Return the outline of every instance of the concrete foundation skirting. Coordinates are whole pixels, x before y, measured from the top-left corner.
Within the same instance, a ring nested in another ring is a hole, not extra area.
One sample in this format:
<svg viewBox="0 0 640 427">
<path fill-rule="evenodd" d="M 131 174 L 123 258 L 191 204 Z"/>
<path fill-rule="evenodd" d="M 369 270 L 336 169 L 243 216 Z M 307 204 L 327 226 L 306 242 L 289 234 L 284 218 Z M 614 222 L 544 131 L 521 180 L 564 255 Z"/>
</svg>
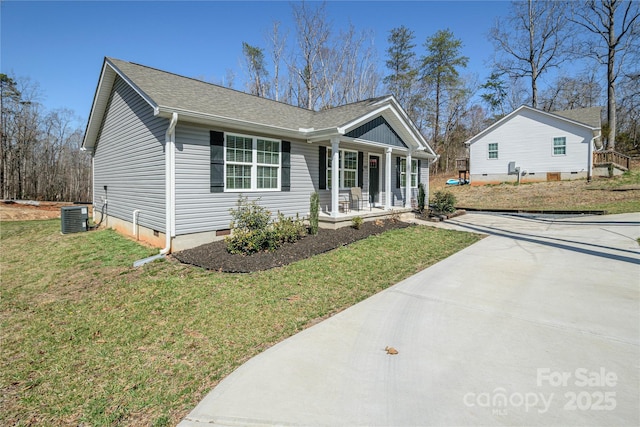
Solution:
<svg viewBox="0 0 640 427">
<path fill-rule="evenodd" d="M 102 222 L 101 227 L 109 228 L 113 229 L 122 234 L 155 247 L 162 248 L 165 246 L 165 234 L 142 226 L 138 224 L 135 237 L 133 230 L 133 223 L 113 216 L 106 215 Z M 94 216 L 94 221 L 98 222 L 100 219 L 100 214 L 96 213 Z"/>
<path fill-rule="evenodd" d="M 504 173 L 506 174 L 470 174 L 470 181 L 471 185 L 482 185 L 508 183 L 518 183 L 518 175 L 511 175 Z M 520 183 L 524 183 L 547 182 L 547 172 L 534 172 L 532 173 L 526 173 L 520 176 Z M 587 171 L 577 171 L 575 172 L 560 172 L 560 180 L 564 180 L 587 179 Z"/>
</svg>

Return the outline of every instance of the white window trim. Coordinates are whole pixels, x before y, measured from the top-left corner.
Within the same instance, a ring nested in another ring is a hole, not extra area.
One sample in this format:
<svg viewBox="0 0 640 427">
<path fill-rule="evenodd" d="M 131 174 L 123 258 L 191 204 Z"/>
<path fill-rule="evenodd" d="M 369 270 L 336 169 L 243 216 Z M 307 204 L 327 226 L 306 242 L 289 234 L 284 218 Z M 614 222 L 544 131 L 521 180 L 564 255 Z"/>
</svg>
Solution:
<svg viewBox="0 0 640 427">
<path fill-rule="evenodd" d="M 224 143 L 223 147 L 224 151 L 224 192 L 234 193 L 251 192 L 276 192 L 281 191 L 282 159 L 282 140 L 272 138 L 236 133 L 228 133 L 224 132 Z M 248 138 L 252 140 L 252 164 L 227 160 L 227 136 L 232 136 L 237 137 Z M 251 188 L 235 188 L 229 189 L 227 186 L 227 165 L 251 165 Z M 270 164 L 258 163 L 257 144 L 257 139 L 276 142 L 279 144 L 279 164 Z M 277 182 L 277 188 L 258 188 L 257 185 L 258 180 L 257 173 L 258 166 L 278 167 Z"/>
<path fill-rule="evenodd" d="M 414 175 L 416 179 L 415 178 L 416 185 L 411 185 L 411 188 L 417 188 L 418 186 L 419 179 L 418 178 L 419 171 L 418 170 L 418 160 L 416 159 L 412 159 L 412 168 L 411 177 L 412 179 Z M 406 173 L 406 165 L 405 168 L 405 172 L 402 172 L 402 168 L 401 167 L 400 174 L 400 188 L 406 188 L 406 179 L 405 177 L 405 182 L 403 185 L 402 180 L 402 176 L 407 174 Z M 402 157 L 400 161 L 402 167 L 402 162 L 406 163 L 406 157 Z M 413 167 L 414 165 L 415 163 L 415 168 Z"/>
<path fill-rule="evenodd" d="M 358 167 L 357 163 L 358 155 L 358 151 L 349 149 L 338 149 L 342 153 L 339 157 L 341 163 L 339 166 L 339 172 L 342 171 L 342 174 L 338 173 L 339 179 L 339 190 L 347 190 L 353 187 L 345 187 L 344 184 L 344 166 L 345 152 L 350 152 L 356 154 L 356 169 L 346 169 L 350 171 L 355 171 L 355 187 L 359 187 L 358 176 Z M 327 155 L 326 172 L 326 189 L 331 191 L 331 187 L 329 184 L 329 171 L 333 171 L 333 167 L 329 167 L 329 162 L 331 159 L 332 154 L 332 150 L 329 146 L 326 151 Z M 332 177 L 333 179 L 333 172 Z"/>
<path fill-rule="evenodd" d="M 566 136 L 562 136 L 558 137 L 553 137 L 552 142 L 552 156 L 555 157 L 559 157 L 566 156 L 567 154 L 567 140 Z M 562 139 L 560 138 L 564 139 L 564 145 L 562 146 L 556 146 L 555 144 L 555 140 L 558 139 Z M 558 147 L 564 147 L 564 153 L 562 154 L 556 154 L 555 152 L 555 148 Z"/>
<path fill-rule="evenodd" d="M 491 142 L 493 143 L 487 143 L 487 159 L 490 160 L 498 160 L 499 158 L 499 143 L 495 142 Z M 490 147 L 493 144 L 495 144 L 497 148 L 495 149 L 497 150 L 491 150 Z M 496 157 L 491 157 L 490 154 L 492 152 L 496 152 Z"/>
</svg>

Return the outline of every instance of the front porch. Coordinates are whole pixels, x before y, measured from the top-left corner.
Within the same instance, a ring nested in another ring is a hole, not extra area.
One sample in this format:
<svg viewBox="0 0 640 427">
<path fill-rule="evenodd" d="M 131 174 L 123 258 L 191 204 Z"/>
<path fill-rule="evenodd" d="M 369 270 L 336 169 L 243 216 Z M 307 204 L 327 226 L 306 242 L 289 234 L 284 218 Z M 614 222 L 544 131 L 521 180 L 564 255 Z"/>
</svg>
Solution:
<svg viewBox="0 0 640 427">
<path fill-rule="evenodd" d="M 321 211 L 319 214 L 319 227 L 327 229 L 336 229 L 352 225 L 352 219 L 356 217 L 361 217 L 365 221 L 373 221 L 377 219 L 385 219 L 394 216 L 398 216 L 412 212 L 412 208 L 398 207 L 391 209 L 386 209 L 383 207 L 372 207 L 371 209 L 367 208 L 359 210 L 355 209 L 348 210 L 347 212 L 339 212 L 336 216 L 332 216 L 331 212 L 327 212 Z"/>
</svg>

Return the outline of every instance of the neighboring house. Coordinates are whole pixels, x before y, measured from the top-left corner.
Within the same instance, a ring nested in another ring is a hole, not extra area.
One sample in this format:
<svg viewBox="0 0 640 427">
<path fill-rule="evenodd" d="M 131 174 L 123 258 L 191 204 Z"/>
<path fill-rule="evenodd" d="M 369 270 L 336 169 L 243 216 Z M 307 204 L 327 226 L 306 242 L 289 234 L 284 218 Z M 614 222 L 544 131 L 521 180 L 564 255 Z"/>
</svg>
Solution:
<svg viewBox="0 0 640 427">
<path fill-rule="evenodd" d="M 594 144 L 599 143 L 601 132 L 601 108 L 597 107 L 549 113 L 526 106 L 521 106 L 466 142 L 469 148 L 470 167 L 470 180 L 472 185 L 520 181 L 525 182 L 547 181 L 586 178 L 591 175 Z"/>
<path fill-rule="evenodd" d="M 229 233 L 230 211 L 243 194 L 275 213 L 279 211 L 288 216 L 308 216 L 310 195 L 315 191 L 319 192 L 324 221 L 335 224 L 344 214 L 339 209 L 353 187 L 360 187 L 364 197 L 379 212 L 410 207 L 418 182 L 423 181 L 428 193 L 429 163 L 437 156 L 394 98 L 387 96 L 315 112 L 121 60 L 105 57 L 82 146 L 92 154 L 94 219 L 99 219 L 104 211 L 106 225 L 160 247 L 165 252 L 184 249 L 214 240 Z"/>
</svg>

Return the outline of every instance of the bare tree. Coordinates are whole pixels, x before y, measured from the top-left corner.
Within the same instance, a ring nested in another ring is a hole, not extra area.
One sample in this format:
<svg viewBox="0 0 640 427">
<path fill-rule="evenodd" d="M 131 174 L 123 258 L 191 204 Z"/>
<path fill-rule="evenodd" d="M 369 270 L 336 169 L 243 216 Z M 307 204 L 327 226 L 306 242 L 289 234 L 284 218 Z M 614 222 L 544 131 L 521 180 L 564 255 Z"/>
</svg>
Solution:
<svg viewBox="0 0 640 427">
<path fill-rule="evenodd" d="M 273 21 L 271 32 L 268 35 L 268 42 L 270 46 L 270 50 L 273 67 L 272 92 L 271 90 L 270 98 L 279 101 L 281 97 L 281 86 L 280 82 L 281 74 L 281 64 L 283 59 L 283 55 L 286 44 L 286 34 L 283 35 L 280 30 L 281 23 L 278 21 Z"/>
<path fill-rule="evenodd" d="M 311 10 L 305 1 L 298 5 L 293 3 L 293 13 L 297 31 L 297 39 L 300 59 L 294 63 L 290 69 L 294 72 L 298 82 L 297 89 L 298 105 L 313 110 L 317 105 L 320 98 L 321 68 L 322 56 L 327 49 L 327 45 L 330 35 L 330 26 L 326 18 L 325 3 L 323 3 L 315 9 Z"/>
<path fill-rule="evenodd" d="M 567 44 L 569 39 L 566 35 L 567 29 L 564 2 L 543 0 L 537 1 L 529 0 L 525 2 L 513 2 L 510 15 L 504 23 L 498 21 L 489 32 L 489 39 L 493 42 L 497 55 L 494 61 L 495 68 L 501 72 L 507 73 L 510 77 L 518 79 L 526 77 L 530 79 L 531 87 L 531 105 L 536 109 L 538 102 L 538 78 L 550 69 L 558 66 L 569 58 Z"/>
<path fill-rule="evenodd" d="M 575 3 L 573 23 L 595 35 L 595 40 L 588 41 L 586 45 L 588 54 L 607 67 L 607 107 L 608 127 L 607 148 L 615 150 L 616 126 L 616 103 L 615 90 L 616 82 L 624 64 L 625 55 L 637 53 L 638 45 L 640 7 L 637 2 L 618 0 L 590 0 L 583 3 Z"/>
<path fill-rule="evenodd" d="M 79 151 L 82 138 L 82 130 L 72 124 L 78 121 L 73 113 L 66 109 L 44 112 L 38 101 L 40 94 L 37 84 L 31 82 L 27 79 L 15 79 L 5 76 L 2 80 L 2 157 L 0 191 L 3 198 L 49 200 L 90 200 L 91 176 L 91 164 L 89 156 Z"/>
<path fill-rule="evenodd" d="M 602 90 L 595 73 L 583 73 L 575 77 L 567 76 L 560 76 L 542 93 L 540 103 L 541 109 L 548 111 L 566 110 L 591 107 L 600 105 Z"/>
</svg>

